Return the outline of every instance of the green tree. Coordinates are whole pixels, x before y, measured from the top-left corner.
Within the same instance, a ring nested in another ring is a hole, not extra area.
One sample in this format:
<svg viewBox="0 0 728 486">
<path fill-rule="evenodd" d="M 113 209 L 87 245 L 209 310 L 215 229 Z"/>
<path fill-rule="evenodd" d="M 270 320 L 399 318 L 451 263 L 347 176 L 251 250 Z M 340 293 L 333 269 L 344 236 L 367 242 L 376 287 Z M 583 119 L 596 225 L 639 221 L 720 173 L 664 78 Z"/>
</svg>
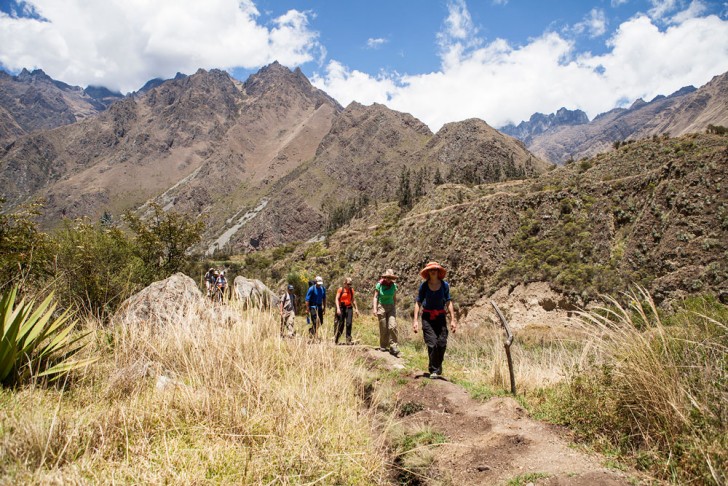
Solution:
<svg viewBox="0 0 728 486">
<path fill-rule="evenodd" d="M 155 273 L 161 272 L 165 277 L 180 270 L 188 261 L 187 249 L 199 242 L 205 227 L 204 222 L 200 220 L 194 221 L 187 216 L 176 212 L 166 212 L 157 204 L 151 204 L 152 216 L 144 218 L 129 211 L 125 213 L 124 218 L 133 233 L 137 252 L 149 270 Z"/>
<path fill-rule="evenodd" d="M 439 167 L 436 169 L 433 181 L 433 184 L 436 186 L 443 185 L 444 181 L 440 172 Z"/>
<path fill-rule="evenodd" d="M 399 181 L 399 185 L 397 193 L 398 203 L 399 207 L 405 209 L 409 209 L 413 206 L 413 201 L 412 192 L 410 184 L 410 171 L 407 167 L 403 166 L 401 172 Z"/>
</svg>

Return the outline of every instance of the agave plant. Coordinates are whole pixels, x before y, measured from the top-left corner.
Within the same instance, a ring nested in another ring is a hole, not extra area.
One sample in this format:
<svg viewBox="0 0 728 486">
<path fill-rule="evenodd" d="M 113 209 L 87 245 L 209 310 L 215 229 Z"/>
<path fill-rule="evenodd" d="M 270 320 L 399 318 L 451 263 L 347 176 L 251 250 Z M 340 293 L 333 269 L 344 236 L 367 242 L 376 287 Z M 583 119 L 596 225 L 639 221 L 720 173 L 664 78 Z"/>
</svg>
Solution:
<svg viewBox="0 0 728 486">
<path fill-rule="evenodd" d="M 34 299 L 26 303 L 23 299 L 16 305 L 18 289 L 16 285 L 0 299 L 0 382 L 7 385 L 24 381 L 31 377 L 49 377 L 54 380 L 63 374 L 94 362 L 97 358 L 92 358 L 74 361 L 70 359 L 87 344 L 81 340 L 89 333 L 72 334 L 76 321 L 70 319 L 71 315 L 68 310 L 56 318 L 52 318 L 56 308 L 52 293 L 36 307 Z"/>
</svg>

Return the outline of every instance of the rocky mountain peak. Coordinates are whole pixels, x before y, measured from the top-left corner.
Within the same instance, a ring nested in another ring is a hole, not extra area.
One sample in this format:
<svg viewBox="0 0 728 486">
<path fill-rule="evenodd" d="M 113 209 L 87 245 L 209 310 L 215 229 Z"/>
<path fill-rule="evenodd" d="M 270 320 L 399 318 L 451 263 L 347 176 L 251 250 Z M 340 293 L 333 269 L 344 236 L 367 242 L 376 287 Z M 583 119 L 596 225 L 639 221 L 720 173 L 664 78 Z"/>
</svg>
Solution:
<svg viewBox="0 0 728 486">
<path fill-rule="evenodd" d="M 47 75 L 44 71 L 40 69 L 36 69 L 31 72 L 24 68 L 23 68 L 20 73 L 16 76 L 16 80 L 22 82 L 30 82 L 40 80 L 51 82 L 53 81 L 51 77 Z"/>
<path fill-rule="evenodd" d="M 265 96 L 269 95 L 281 99 L 291 96 L 301 95 L 310 100 L 314 101 L 317 107 L 324 103 L 329 103 L 334 105 L 338 111 L 343 109 L 339 103 L 322 91 L 314 87 L 298 67 L 293 71 L 275 61 L 262 68 L 256 73 L 250 76 L 244 84 L 245 92 L 252 96 Z"/>
<path fill-rule="evenodd" d="M 500 129 L 501 132 L 527 142 L 530 138 L 541 134 L 551 129 L 564 126 L 572 126 L 590 123 L 585 112 L 578 109 L 572 110 L 562 107 L 554 114 L 547 115 L 540 113 L 536 113 L 531 116 L 528 121 L 523 121 L 517 126 L 510 124 Z"/>
</svg>

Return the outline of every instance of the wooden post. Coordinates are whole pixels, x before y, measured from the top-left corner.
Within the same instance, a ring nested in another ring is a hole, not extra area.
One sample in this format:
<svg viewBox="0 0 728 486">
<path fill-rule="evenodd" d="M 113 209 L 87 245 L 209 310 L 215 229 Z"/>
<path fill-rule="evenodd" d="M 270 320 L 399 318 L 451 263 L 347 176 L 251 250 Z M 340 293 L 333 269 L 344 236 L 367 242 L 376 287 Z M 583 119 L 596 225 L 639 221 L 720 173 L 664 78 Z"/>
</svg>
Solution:
<svg viewBox="0 0 728 486">
<path fill-rule="evenodd" d="M 516 395 L 516 391 L 515 378 L 510 348 L 514 338 L 510 330 L 508 323 L 498 307 L 493 301 L 490 301 L 506 333 L 506 340 L 504 344 L 506 353 L 510 377 L 511 391 L 513 395 Z"/>
</svg>

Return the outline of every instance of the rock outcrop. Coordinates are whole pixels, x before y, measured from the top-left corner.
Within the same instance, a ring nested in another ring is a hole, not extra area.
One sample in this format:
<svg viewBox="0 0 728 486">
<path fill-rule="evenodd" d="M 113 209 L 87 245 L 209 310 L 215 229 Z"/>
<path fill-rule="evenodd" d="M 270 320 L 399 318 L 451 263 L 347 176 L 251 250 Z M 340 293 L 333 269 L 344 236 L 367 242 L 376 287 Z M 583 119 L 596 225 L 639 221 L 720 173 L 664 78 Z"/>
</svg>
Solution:
<svg viewBox="0 0 728 486">
<path fill-rule="evenodd" d="M 158 325 L 175 324 L 189 307 L 202 301 L 203 296 L 196 283 L 193 279 L 182 273 L 176 273 L 168 278 L 152 284 L 128 299 L 122 304 L 114 319 L 118 322 L 141 325 Z"/>
</svg>

